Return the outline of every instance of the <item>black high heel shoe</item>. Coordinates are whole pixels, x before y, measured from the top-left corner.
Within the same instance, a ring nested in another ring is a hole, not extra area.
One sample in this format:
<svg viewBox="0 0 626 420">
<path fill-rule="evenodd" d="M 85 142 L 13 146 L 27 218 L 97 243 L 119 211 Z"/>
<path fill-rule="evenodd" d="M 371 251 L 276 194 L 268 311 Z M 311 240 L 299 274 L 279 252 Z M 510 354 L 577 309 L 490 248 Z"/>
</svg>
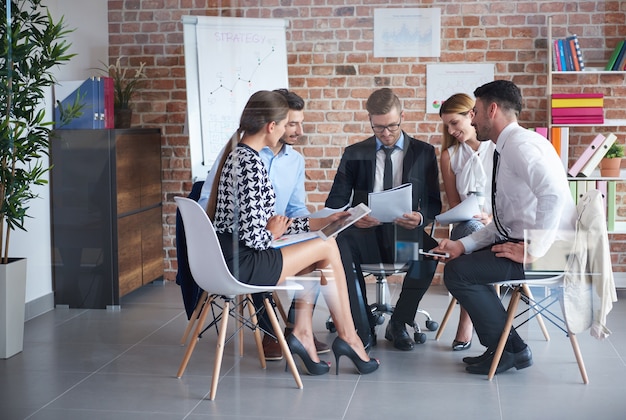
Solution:
<svg viewBox="0 0 626 420">
<path fill-rule="evenodd" d="M 299 356 L 306 371 L 308 375 L 322 375 L 328 373 L 330 369 L 330 363 L 324 361 L 316 362 L 313 361 L 300 341 L 292 334 L 291 334 L 285 338 L 289 348 L 292 354 Z"/>
<path fill-rule="evenodd" d="M 378 369 L 379 363 L 377 359 L 372 358 L 368 361 L 362 360 L 346 341 L 338 337 L 333 341 L 332 348 L 336 362 L 336 373 L 338 376 L 339 359 L 342 355 L 348 357 L 354 364 L 360 374 L 367 374 L 373 372 Z"/>
</svg>

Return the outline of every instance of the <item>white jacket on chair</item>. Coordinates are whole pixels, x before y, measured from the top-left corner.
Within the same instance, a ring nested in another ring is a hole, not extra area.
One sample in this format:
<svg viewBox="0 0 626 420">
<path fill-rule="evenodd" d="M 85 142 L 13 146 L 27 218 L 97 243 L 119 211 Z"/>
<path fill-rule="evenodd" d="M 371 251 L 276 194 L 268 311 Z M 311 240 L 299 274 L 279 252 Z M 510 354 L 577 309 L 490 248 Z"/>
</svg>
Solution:
<svg viewBox="0 0 626 420">
<path fill-rule="evenodd" d="M 606 325 L 607 316 L 617 298 L 613 276 L 603 198 L 599 190 L 590 190 L 582 198 L 577 205 L 578 218 L 576 228 L 576 236 L 573 249 L 573 255 L 569 258 L 564 277 L 564 312 L 569 330 L 575 334 L 591 328 L 590 334 L 599 339 L 605 339 L 611 332 Z"/>
</svg>

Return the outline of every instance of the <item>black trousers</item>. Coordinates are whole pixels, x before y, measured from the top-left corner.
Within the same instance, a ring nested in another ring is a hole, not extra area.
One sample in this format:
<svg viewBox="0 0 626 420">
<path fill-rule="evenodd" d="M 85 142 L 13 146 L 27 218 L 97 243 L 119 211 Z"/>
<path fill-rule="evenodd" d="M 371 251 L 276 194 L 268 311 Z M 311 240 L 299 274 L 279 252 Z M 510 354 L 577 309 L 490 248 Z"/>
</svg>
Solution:
<svg viewBox="0 0 626 420">
<path fill-rule="evenodd" d="M 446 263 L 444 270 L 444 282 L 449 291 L 468 312 L 471 318 L 480 341 L 485 347 L 495 349 L 500 337 L 506 321 L 506 310 L 491 283 L 498 281 L 524 279 L 523 265 L 506 258 L 496 257 L 489 247 L 469 254 L 465 254 Z M 514 329 L 507 345 L 507 350 L 515 352 L 521 350 L 525 345 Z"/>
<path fill-rule="evenodd" d="M 385 262 L 389 263 L 394 262 L 395 254 L 395 244 L 396 240 L 415 242 L 420 243 L 422 248 L 431 249 L 438 245 L 436 241 L 421 228 L 407 231 L 392 224 L 383 224 L 383 225 L 367 229 L 349 228 L 340 234 L 338 240 L 344 242 L 344 246 L 339 248 L 342 253 L 342 260 L 346 245 L 351 255 L 355 269 L 355 274 L 361 290 L 365 291 L 365 281 L 361 269 L 361 264 Z M 396 304 L 392 318 L 393 322 L 402 322 L 412 325 L 420 302 L 432 282 L 438 261 L 430 259 L 424 259 L 417 261 L 412 261 L 403 282 L 401 292 Z M 365 293 L 363 293 L 365 307 L 369 307 Z"/>
</svg>

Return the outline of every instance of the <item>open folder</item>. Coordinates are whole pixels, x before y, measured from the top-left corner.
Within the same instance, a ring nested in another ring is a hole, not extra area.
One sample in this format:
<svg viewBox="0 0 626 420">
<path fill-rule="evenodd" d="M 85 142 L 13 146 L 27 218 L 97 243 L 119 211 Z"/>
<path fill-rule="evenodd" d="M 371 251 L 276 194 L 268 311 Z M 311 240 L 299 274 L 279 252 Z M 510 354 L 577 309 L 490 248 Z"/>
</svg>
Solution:
<svg viewBox="0 0 626 420">
<path fill-rule="evenodd" d="M 279 248 L 296 243 L 316 238 L 321 238 L 325 240 L 338 234 L 372 211 L 364 204 L 360 202 L 360 204 L 352 208 L 346 210 L 349 214 L 349 215 L 330 223 L 318 231 L 300 233 L 296 234 L 284 235 L 272 241 L 271 246 L 274 248 Z"/>
<path fill-rule="evenodd" d="M 412 184 L 407 183 L 394 188 L 382 191 L 369 193 L 368 198 L 368 203 L 371 210 L 371 216 L 375 218 L 382 223 L 391 223 L 397 218 L 401 218 L 404 214 L 412 212 Z"/>
</svg>

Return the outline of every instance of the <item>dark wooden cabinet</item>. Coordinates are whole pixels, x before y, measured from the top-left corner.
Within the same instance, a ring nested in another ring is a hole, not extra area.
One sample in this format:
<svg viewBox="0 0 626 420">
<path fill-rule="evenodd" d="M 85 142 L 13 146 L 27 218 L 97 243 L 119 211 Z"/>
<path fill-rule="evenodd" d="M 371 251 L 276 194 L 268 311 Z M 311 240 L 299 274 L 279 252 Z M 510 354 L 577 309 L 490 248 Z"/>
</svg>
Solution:
<svg viewBox="0 0 626 420">
<path fill-rule="evenodd" d="M 119 305 L 120 297 L 148 283 L 163 277 L 164 252 L 163 247 L 161 189 L 161 135 L 159 129 L 128 129 L 124 130 L 56 130 L 50 141 L 52 228 L 53 272 L 55 304 L 78 308 L 103 308 Z"/>
</svg>

